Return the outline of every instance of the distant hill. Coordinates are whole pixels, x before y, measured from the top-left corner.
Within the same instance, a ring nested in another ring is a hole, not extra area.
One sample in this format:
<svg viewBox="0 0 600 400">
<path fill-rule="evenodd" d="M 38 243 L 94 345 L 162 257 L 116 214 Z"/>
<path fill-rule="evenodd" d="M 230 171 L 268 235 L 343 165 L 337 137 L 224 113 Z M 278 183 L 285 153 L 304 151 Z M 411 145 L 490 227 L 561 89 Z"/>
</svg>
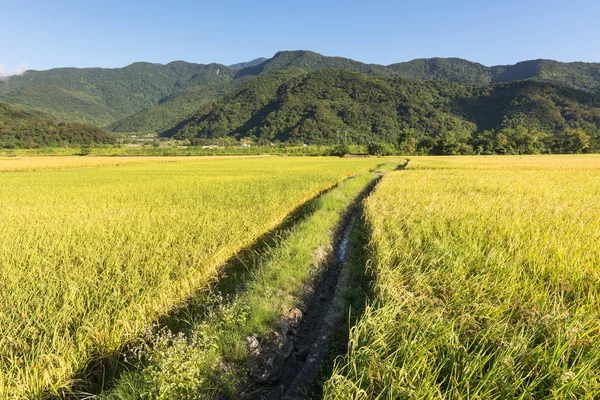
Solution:
<svg viewBox="0 0 600 400">
<path fill-rule="evenodd" d="M 0 100 L 30 111 L 42 111 L 58 119 L 92 124 L 116 131 L 152 131 L 161 132 L 189 118 L 206 103 L 221 99 L 227 92 L 262 74 L 292 69 L 308 72 L 336 69 L 384 78 L 399 77 L 421 81 L 441 81 L 486 86 L 491 84 L 527 80 L 546 82 L 596 93 L 600 92 L 600 63 L 564 63 L 547 60 L 526 61 L 514 65 L 487 67 L 481 64 L 455 58 L 443 58 L 421 59 L 389 65 L 366 64 L 346 58 L 325 56 L 309 51 L 281 51 L 269 59 L 261 58 L 227 67 L 221 64 L 195 64 L 179 61 L 167 64 L 135 63 L 123 68 L 110 69 L 94 68 L 63 68 L 46 71 L 27 71 L 22 75 L 0 80 Z"/>
<path fill-rule="evenodd" d="M 383 66 L 374 64 L 367 64 L 349 59 L 340 57 L 332 57 L 324 56 L 314 52 L 301 50 L 302 51 L 281 51 L 275 54 L 272 58 L 267 60 L 260 64 L 244 68 L 237 72 L 235 76 L 237 78 L 249 75 L 255 76 L 265 72 L 280 70 L 293 67 L 309 72 L 326 69 L 342 69 L 348 71 L 356 72 L 378 76 L 389 76 L 394 73 Z"/>
<path fill-rule="evenodd" d="M 541 82 L 527 81 L 480 86 L 434 81 L 423 82 L 397 77 L 382 78 L 343 70 L 324 70 L 307 73 L 299 69 L 291 69 L 263 74 L 247 83 L 221 101 L 204 106 L 196 115 L 164 134 L 182 138 L 217 138 L 225 136 L 322 144 L 383 142 L 421 152 L 439 154 L 468 154 L 476 152 L 564 152 L 568 140 L 583 141 L 577 149 L 581 151 L 600 145 L 600 97 L 591 93 Z"/>
<path fill-rule="evenodd" d="M 436 80 L 481 85 L 512 82 L 520 80 L 536 80 L 593 92 L 600 92 L 600 63 L 565 63 L 548 60 L 534 60 L 521 62 L 514 65 L 488 67 L 465 60 L 453 58 L 434 58 L 432 59 L 420 59 L 388 66 L 387 68 L 393 70 L 395 75 L 418 80 Z"/>
<path fill-rule="evenodd" d="M 116 139 L 108 132 L 96 127 L 74 122 L 59 122 L 48 116 L 37 112 L 29 112 L 17 109 L 4 103 L 0 103 L 0 148 L 31 148 L 66 145 L 77 146 L 88 143 L 107 144 L 114 143 Z"/>
<path fill-rule="evenodd" d="M 0 80 L 0 100 L 28 110 L 40 110 L 61 119 L 90 123 L 99 126 L 106 126 L 145 108 L 157 105 L 169 98 L 184 93 L 186 88 L 231 81 L 235 72 L 221 64 L 202 65 L 178 61 L 166 65 L 143 63 L 135 63 L 123 68 L 112 69 L 90 68 L 79 69 L 75 68 L 64 68 L 45 71 L 27 71 L 22 75 Z"/>
<path fill-rule="evenodd" d="M 260 64 L 267 60 L 267 58 L 261 57 L 251 61 L 238 63 L 237 64 L 229 65 L 228 67 L 233 70 L 240 70 L 244 68 Z"/>
</svg>

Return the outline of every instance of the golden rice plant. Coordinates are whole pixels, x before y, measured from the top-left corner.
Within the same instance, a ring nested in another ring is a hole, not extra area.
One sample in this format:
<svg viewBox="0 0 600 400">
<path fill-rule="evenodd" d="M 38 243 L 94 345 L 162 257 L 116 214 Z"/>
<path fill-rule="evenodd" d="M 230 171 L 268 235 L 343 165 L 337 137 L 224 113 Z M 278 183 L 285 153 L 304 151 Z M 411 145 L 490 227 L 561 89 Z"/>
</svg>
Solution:
<svg viewBox="0 0 600 400">
<path fill-rule="evenodd" d="M 366 204 L 366 216 L 370 231 L 370 268 L 375 274 L 375 297 L 351 333 L 348 354 L 338 362 L 325 388 L 326 398 L 365 399 L 591 399 L 600 397 L 600 156 L 534 156 L 530 157 L 414 157 L 406 170 L 393 173 L 384 178 Z"/>
<path fill-rule="evenodd" d="M 28 398 L 60 393 L 86 366 L 92 357 L 115 355 L 124 343 L 134 339 L 151 321 L 175 308 L 210 281 L 224 262 L 268 230 L 279 224 L 298 206 L 346 177 L 376 167 L 377 159 L 355 160 L 328 158 L 257 157 L 253 158 L 215 158 L 145 161 L 141 164 L 125 165 L 118 159 L 109 160 L 110 167 L 82 168 L 104 162 L 88 158 L 36 160 L 46 170 L 34 172 L 1 172 L 0 180 L 0 398 Z M 0 159 L 0 170 L 10 169 L 15 161 Z"/>
</svg>

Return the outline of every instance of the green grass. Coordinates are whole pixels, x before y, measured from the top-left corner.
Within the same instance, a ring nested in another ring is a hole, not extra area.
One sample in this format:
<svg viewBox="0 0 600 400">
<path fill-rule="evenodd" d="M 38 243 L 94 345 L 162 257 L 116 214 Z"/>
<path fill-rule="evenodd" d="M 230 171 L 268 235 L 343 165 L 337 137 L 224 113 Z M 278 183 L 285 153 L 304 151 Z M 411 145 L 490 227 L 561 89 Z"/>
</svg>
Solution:
<svg viewBox="0 0 600 400">
<path fill-rule="evenodd" d="M 375 168 L 379 161 L 375 159 L 265 157 L 261 158 L 196 159 L 79 169 L 71 163 L 47 166 L 50 170 L 30 172 L 4 172 L 0 174 L 0 335 L 0 398 L 38 398 L 46 394 L 58 394 L 71 387 L 73 378 L 82 373 L 92 359 L 117 357 L 124 344 L 136 340 L 151 322 L 178 307 L 213 279 L 224 262 L 265 232 L 277 226 L 297 207 L 348 176 Z M 78 157 L 72 161 L 86 167 L 93 158 Z M 13 163 L 12 159 L 0 159 L 0 166 Z"/>
<path fill-rule="evenodd" d="M 391 173 L 383 179 L 366 203 L 366 216 L 370 234 L 368 270 L 375 274 L 374 297 L 351 333 L 347 355 L 338 360 L 332 376 L 325 385 L 325 399 L 591 399 L 600 397 L 600 273 L 598 269 L 600 229 L 600 158 L 596 156 L 565 156 L 561 157 L 412 158 L 407 170 Z"/>
</svg>

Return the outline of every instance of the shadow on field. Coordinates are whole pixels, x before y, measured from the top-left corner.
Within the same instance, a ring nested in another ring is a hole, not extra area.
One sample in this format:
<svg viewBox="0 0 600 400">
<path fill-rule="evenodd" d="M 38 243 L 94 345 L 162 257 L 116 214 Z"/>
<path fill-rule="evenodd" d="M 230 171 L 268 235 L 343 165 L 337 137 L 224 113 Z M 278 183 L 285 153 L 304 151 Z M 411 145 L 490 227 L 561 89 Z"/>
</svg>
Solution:
<svg viewBox="0 0 600 400">
<path fill-rule="evenodd" d="M 209 306 L 215 302 L 207 301 L 213 292 L 217 292 L 223 297 L 223 301 L 227 302 L 237 294 L 243 292 L 246 288 L 246 283 L 252 279 L 255 272 L 254 266 L 258 265 L 272 247 L 276 246 L 290 234 L 293 226 L 310 217 L 316 209 L 316 200 L 324 194 L 336 188 L 339 184 L 325 190 L 292 211 L 280 225 L 256 239 L 251 245 L 243 249 L 228 260 L 209 284 L 200 290 L 185 304 L 171 313 L 160 318 L 155 325 L 157 329 L 166 328 L 176 333 L 180 332 L 187 333 L 191 330 L 193 322 L 197 322 L 200 316 L 206 315 Z M 49 399 L 87 399 L 110 389 L 123 372 L 138 368 L 140 364 L 128 362 L 125 355 L 140 342 L 133 342 L 124 345 L 119 352 L 93 356 L 87 368 L 75 377 L 71 389 L 58 396 L 45 396 Z"/>
<path fill-rule="evenodd" d="M 408 166 L 410 162 L 410 159 L 406 158 L 404 164 L 399 164 L 396 170 L 405 170 Z"/>
</svg>

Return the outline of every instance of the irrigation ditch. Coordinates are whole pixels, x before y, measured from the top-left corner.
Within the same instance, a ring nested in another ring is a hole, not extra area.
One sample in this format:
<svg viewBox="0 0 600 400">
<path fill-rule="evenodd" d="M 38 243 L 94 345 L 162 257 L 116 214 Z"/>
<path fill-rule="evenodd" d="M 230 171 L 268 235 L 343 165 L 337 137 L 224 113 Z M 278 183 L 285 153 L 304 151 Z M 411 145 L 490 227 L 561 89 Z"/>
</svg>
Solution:
<svg viewBox="0 0 600 400">
<path fill-rule="evenodd" d="M 301 318 L 290 325 L 288 321 L 287 343 L 282 346 L 285 358 L 279 369 L 277 380 L 269 385 L 255 384 L 250 394 L 242 397 L 254 400 L 296 400 L 321 397 L 320 377 L 332 367 L 334 359 L 346 351 L 349 325 L 359 318 L 369 294 L 371 277 L 367 275 L 365 264 L 366 260 L 366 251 L 367 229 L 364 225 L 362 203 L 374 189 L 379 181 L 387 172 L 384 167 L 377 174 L 377 178 L 364 189 L 348 209 L 341 225 L 336 232 L 335 250 L 327 262 L 320 279 L 314 282 L 303 302 L 305 306 L 303 314 L 299 309 Z M 406 159 L 404 163 L 396 165 L 395 170 L 405 170 L 411 160 Z M 350 299 L 349 291 L 359 292 L 358 298 Z M 354 310 L 348 309 L 354 305 Z"/>
<path fill-rule="evenodd" d="M 280 371 L 281 377 L 272 385 L 260 388 L 249 398 L 262 400 L 281 399 L 303 399 L 313 395 L 318 388 L 317 384 L 323 362 L 327 356 L 332 339 L 342 320 L 345 307 L 343 292 L 348 286 L 349 267 L 346 260 L 346 253 L 351 225 L 355 223 L 357 217 L 355 216 L 344 231 L 344 236 L 337 249 L 340 258 L 335 264 L 330 266 L 315 290 L 314 299 L 305 313 L 297 329 L 293 331 L 290 338 L 293 344 L 292 349 Z"/>
<path fill-rule="evenodd" d="M 291 228 L 307 218 L 313 213 L 316 200 L 334 189 L 342 183 L 354 177 L 350 176 L 344 180 L 322 191 L 315 196 L 297 207 L 278 225 L 255 239 L 251 245 L 243 248 L 226 262 L 207 286 L 199 290 L 186 304 L 163 316 L 154 324 L 152 331 L 165 328 L 173 332 L 182 332 L 189 328 L 187 322 L 194 316 L 204 315 L 209 311 L 206 300 L 210 293 L 219 292 L 225 302 L 231 301 L 235 295 L 245 290 L 245 283 L 249 281 L 253 273 L 252 266 L 257 264 L 260 257 L 280 242 L 285 240 L 289 234 Z M 141 338 L 124 345 L 122 349 L 116 353 L 93 355 L 86 369 L 77 374 L 70 389 L 63 391 L 61 395 L 55 396 L 48 394 L 43 398 L 50 400 L 75 400 L 97 398 L 103 398 L 102 394 L 112 390 L 122 374 L 128 370 L 136 368 L 140 366 L 128 360 L 128 354 L 145 340 Z"/>
<path fill-rule="evenodd" d="M 339 326 L 344 319 L 346 310 L 345 291 L 349 286 L 350 271 L 352 259 L 349 255 L 361 245 L 352 234 L 361 222 L 362 212 L 361 203 L 371 192 L 384 174 L 381 175 L 361 193 L 354 204 L 348 210 L 341 227 L 337 232 L 335 251 L 328 260 L 319 281 L 309 288 L 303 302 L 304 310 L 292 310 L 293 317 L 288 317 L 288 322 L 287 343 L 283 346 L 285 358 L 279 362 L 280 368 L 272 374 L 277 378 L 268 385 L 257 383 L 242 397 L 254 400 L 291 400 L 311 398 L 319 392 L 318 382 L 324 362 L 335 357 L 338 352 L 330 352 L 331 343 L 337 333 L 345 328 Z M 263 347 L 268 348 L 274 344 L 266 343 Z M 299 315 L 298 321 L 293 321 L 294 317 Z"/>
</svg>

